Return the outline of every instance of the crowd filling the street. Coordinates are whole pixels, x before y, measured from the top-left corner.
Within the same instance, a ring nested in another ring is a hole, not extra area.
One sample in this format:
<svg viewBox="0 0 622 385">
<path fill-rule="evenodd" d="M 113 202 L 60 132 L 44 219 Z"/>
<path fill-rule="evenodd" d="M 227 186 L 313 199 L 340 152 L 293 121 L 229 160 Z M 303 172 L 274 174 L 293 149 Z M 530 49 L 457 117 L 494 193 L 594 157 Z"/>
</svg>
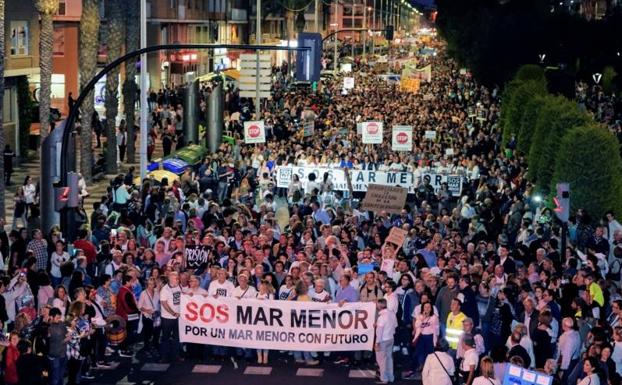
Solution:
<svg viewBox="0 0 622 385">
<path fill-rule="evenodd" d="M 85 384 L 114 361 L 140 357 L 151 362 L 173 363 L 184 361 L 228 365 L 267 364 L 284 359 L 290 366 L 343 366 L 376 370 L 379 384 L 418 379 L 425 385 L 501 385 L 516 369 L 545 378 L 539 385 L 619 385 L 622 372 L 622 294 L 619 286 L 622 263 L 622 226 L 613 210 L 600 219 L 583 209 L 572 213 L 566 230 L 536 193 L 525 157 L 516 152 L 516 137 L 504 146 L 500 126 L 501 89 L 484 87 L 450 57 L 442 40 L 428 37 L 425 50 L 418 40 L 394 46 L 384 66 L 354 56 L 351 72 L 323 77 L 318 86 L 298 87 L 289 80 L 287 62 L 272 67 L 272 98 L 263 100 L 260 113 L 232 84 L 225 85 L 225 139 L 218 150 L 172 178 L 138 180 L 133 168 L 111 180 L 106 194 L 88 210 L 76 208 L 77 240 L 69 246 L 58 228 L 44 234 L 39 227 L 38 187 L 29 177 L 16 192 L 13 228 L 0 230 L 0 320 L 6 334 L 2 334 L 2 373 L 5 384 Z M 182 99 L 173 86 L 149 94 L 149 159 L 154 158 L 155 141 L 161 141 L 165 157 L 184 147 Z M 577 83 L 577 104 L 618 136 L 621 128 L 610 98 L 596 85 Z M 366 210 L 366 191 L 376 184 L 406 188 L 406 203 L 393 211 L 391 200 L 377 204 L 388 209 Z M 402 72 L 413 61 L 419 69 L 415 90 L 385 75 Z M 211 83 L 203 82 L 198 95 L 201 121 L 206 120 Z M 263 141 L 247 144 L 249 122 L 260 122 Z M 123 120 L 115 139 L 123 162 L 127 137 Z M 409 135 L 391 137 L 393 126 L 410 126 Z M 80 200 L 89 195 L 87 185 L 81 180 Z M 379 133 L 379 142 L 371 143 L 364 136 Z M 568 235 L 562 251 L 562 230 Z M 326 52 L 325 64 L 335 60 Z"/>
</svg>

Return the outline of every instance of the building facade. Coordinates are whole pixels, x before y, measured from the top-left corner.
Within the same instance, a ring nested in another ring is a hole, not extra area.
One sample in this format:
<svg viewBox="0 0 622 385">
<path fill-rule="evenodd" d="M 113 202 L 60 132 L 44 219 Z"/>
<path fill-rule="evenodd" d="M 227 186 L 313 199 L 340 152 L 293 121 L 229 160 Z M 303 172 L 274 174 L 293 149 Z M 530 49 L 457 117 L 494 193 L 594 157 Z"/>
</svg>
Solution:
<svg viewBox="0 0 622 385">
<path fill-rule="evenodd" d="M 19 133 L 20 119 L 20 109 L 18 103 L 18 84 L 28 78 L 39 75 L 39 46 L 38 42 L 39 28 L 38 14 L 32 1 L 7 1 L 5 5 L 5 70 L 4 74 L 5 80 L 5 90 L 3 102 L 3 117 L 5 136 L 5 142 L 15 149 L 18 156 L 20 155 L 20 137 Z M 21 135 L 23 141 L 27 135 Z"/>
</svg>

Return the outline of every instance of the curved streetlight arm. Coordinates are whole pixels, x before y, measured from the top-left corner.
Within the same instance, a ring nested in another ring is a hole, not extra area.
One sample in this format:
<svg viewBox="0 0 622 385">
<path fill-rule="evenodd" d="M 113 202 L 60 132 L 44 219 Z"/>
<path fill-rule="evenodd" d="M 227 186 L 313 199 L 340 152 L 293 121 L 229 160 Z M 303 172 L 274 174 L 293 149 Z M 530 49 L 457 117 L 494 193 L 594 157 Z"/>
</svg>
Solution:
<svg viewBox="0 0 622 385">
<path fill-rule="evenodd" d="M 75 171 L 75 162 L 70 162 L 68 156 L 71 136 L 80 106 L 101 78 L 113 69 L 129 59 L 139 56 L 142 54 L 165 50 L 194 49 L 215 49 L 219 48 L 232 49 L 251 50 L 255 51 L 262 50 L 279 50 L 302 51 L 309 51 L 311 47 L 290 47 L 259 45 L 219 44 L 167 44 L 146 47 L 135 51 L 130 52 L 116 59 L 104 67 L 98 74 L 93 77 L 81 91 L 65 123 L 62 140 L 60 184 L 67 187 L 68 181 L 68 172 Z M 145 93 L 145 90 L 140 91 Z"/>
</svg>

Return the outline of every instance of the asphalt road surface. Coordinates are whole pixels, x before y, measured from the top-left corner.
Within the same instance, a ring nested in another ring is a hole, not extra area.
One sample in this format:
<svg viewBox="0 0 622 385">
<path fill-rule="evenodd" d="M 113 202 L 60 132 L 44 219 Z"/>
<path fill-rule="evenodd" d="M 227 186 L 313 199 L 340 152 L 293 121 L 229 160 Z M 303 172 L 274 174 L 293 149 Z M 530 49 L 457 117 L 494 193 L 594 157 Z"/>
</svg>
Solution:
<svg viewBox="0 0 622 385">
<path fill-rule="evenodd" d="M 92 371 L 96 378 L 89 381 L 83 380 L 81 384 L 104 385 L 171 385 L 175 384 L 194 385 L 246 385 L 260 381 L 259 385 L 316 385 L 321 383 L 334 384 L 343 384 L 346 380 L 348 384 L 375 384 L 376 364 L 372 362 L 355 367 L 334 365 L 335 353 L 318 366 L 309 366 L 305 364 L 296 364 L 290 355 L 271 352 L 270 362 L 266 365 L 260 365 L 255 362 L 247 363 L 238 359 L 235 366 L 229 359 L 223 361 L 215 360 L 202 361 L 196 360 L 186 360 L 172 364 L 161 364 L 155 359 L 138 353 L 133 359 L 111 356 L 110 360 L 113 365 L 110 369 L 99 369 Z M 419 381 L 408 381 L 396 379 L 395 383 L 421 385 Z M 400 372 L 402 368 L 396 367 L 396 373 Z"/>
</svg>

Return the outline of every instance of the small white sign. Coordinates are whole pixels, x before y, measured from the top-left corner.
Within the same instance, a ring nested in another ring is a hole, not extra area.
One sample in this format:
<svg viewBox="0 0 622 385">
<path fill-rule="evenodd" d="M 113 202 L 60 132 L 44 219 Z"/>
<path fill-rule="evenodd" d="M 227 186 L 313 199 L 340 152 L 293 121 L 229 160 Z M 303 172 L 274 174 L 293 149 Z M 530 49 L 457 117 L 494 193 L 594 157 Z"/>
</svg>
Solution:
<svg viewBox="0 0 622 385">
<path fill-rule="evenodd" d="M 369 122 L 362 122 L 362 142 L 365 144 L 381 144 L 383 140 L 383 122 L 371 121 Z"/>
<path fill-rule="evenodd" d="M 265 143 L 266 141 L 265 134 L 264 121 L 248 121 L 244 123 L 244 135 L 245 143 L 248 144 Z"/>
<path fill-rule="evenodd" d="M 412 151 L 412 134 L 413 130 L 412 126 L 404 125 L 397 125 L 393 126 L 392 135 L 392 151 Z"/>
<path fill-rule="evenodd" d="M 453 156 L 454 154 L 454 149 L 452 148 L 447 148 L 445 151 L 445 155 L 449 156 Z"/>
<path fill-rule="evenodd" d="M 426 130 L 425 132 L 425 136 L 423 136 L 427 139 L 434 140 L 436 139 L 436 134 L 437 134 L 435 130 Z"/>
<path fill-rule="evenodd" d="M 303 121 L 303 133 L 304 137 L 308 137 L 313 135 L 315 126 L 314 124 L 314 120 Z"/>
<path fill-rule="evenodd" d="M 354 89 L 354 77 L 344 77 L 343 84 L 343 88 L 346 89 Z"/>
</svg>

